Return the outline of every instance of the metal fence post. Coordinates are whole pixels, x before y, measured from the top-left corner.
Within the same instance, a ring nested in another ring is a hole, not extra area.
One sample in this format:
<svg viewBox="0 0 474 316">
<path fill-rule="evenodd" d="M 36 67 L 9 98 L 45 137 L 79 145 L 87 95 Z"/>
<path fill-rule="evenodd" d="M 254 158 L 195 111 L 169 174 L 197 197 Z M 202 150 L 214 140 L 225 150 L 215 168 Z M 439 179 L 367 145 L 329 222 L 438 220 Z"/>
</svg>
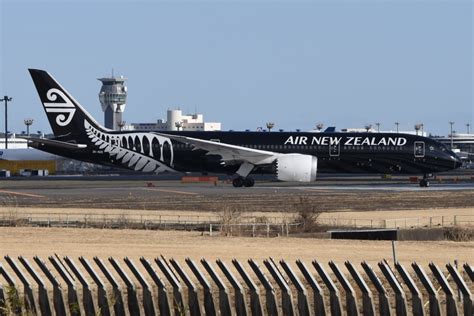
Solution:
<svg viewBox="0 0 474 316">
<path fill-rule="evenodd" d="M 95 308 L 92 295 L 89 284 L 85 278 L 82 273 L 75 264 L 73 260 L 68 257 L 64 257 L 64 260 L 70 269 L 74 274 L 81 284 L 83 288 L 83 305 L 86 316 L 95 316 L 96 314 Z"/>
<path fill-rule="evenodd" d="M 131 280 L 127 273 L 122 269 L 118 261 L 114 257 L 109 257 L 108 259 L 110 263 L 125 284 L 127 288 L 127 298 L 129 313 L 132 315 L 140 315 L 141 311 L 139 306 L 136 288 L 135 284 Z"/>
<path fill-rule="evenodd" d="M 227 287 L 220 277 L 216 272 L 209 262 L 208 262 L 203 258 L 202 260 L 201 258 L 201 263 L 219 289 L 219 303 L 220 311 L 221 315 L 231 315 L 231 310 L 229 301 L 229 296 Z"/>
<path fill-rule="evenodd" d="M 402 316 L 407 315 L 406 299 L 405 294 L 400 284 L 393 273 L 393 272 L 384 261 L 377 263 L 382 272 L 385 277 L 389 283 L 392 289 L 395 293 L 395 299 L 396 303 L 395 306 L 397 315 Z"/>
<path fill-rule="evenodd" d="M 171 269 L 168 265 L 164 257 L 159 258 L 155 258 L 155 261 L 160 269 L 171 284 L 173 288 L 173 299 L 174 297 L 173 304 L 175 314 L 180 314 L 184 313 L 185 309 L 182 292 L 182 287 L 179 280 Z"/>
<path fill-rule="evenodd" d="M 454 268 L 451 264 L 447 264 L 446 266 L 450 274 L 460 290 L 463 296 L 463 307 L 464 315 L 473 315 L 473 305 L 472 296 L 468 286 L 467 285 L 455 267 Z"/>
<path fill-rule="evenodd" d="M 394 266 L 404 281 L 407 285 L 411 293 L 412 297 L 412 312 L 414 316 L 423 316 L 424 312 L 422 296 L 421 292 L 416 285 L 416 284 L 410 275 L 406 270 L 401 264 L 397 262 Z"/>
<path fill-rule="evenodd" d="M 355 291 L 347 279 L 344 275 L 340 270 L 336 263 L 330 260 L 329 265 L 339 282 L 342 286 L 345 292 L 346 296 L 346 309 L 347 315 L 359 315 L 356 295 Z"/>
<path fill-rule="evenodd" d="M 107 294 L 104 283 L 93 269 L 87 259 L 82 256 L 78 258 L 80 262 L 91 277 L 96 284 L 97 285 L 98 307 L 101 315 L 106 316 L 110 315 L 109 304 Z"/>
<path fill-rule="evenodd" d="M 121 288 L 115 278 L 100 258 L 94 257 L 93 259 L 112 287 L 114 306 L 113 304 L 114 311 L 115 316 L 125 316 L 125 312 Z"/>
<path fill-rule="evenodd" d="M 457 315 L 458 313 L 456 303 L 454 296 L 454 293 L 449 284 L 447 280 L 441 271 L 434 263 L 430 263 L 429 266 L 434 276 L 440 285 L 442 289 L 445 294 L 446 300 L 446 311 L 447 315 Z"/>
<path fill-rule="evenodd" d="M 20 256 L 18 259 L 33 278 L 38 286 L 38 297 L 39 309 L 42 315 L 51 315 L 51 310 L 48 296 L 48 292 L 46 288 L 45 284 L 43 280 L 31 266 L 27 259 Z"/>
<path fill-rule="evenodd" d="M 245 316 L 247 315 L 245 299 L 244 291 L 242 286 L 229 269 L 219 258 L 216 262 L 232 286 L 234 290 L 234 299 L 236 314 L 239 316 Z"/>
<path fill-rule="evenodd" d="M 368 316 L 375 316 L 375 309 L 374 307 L 372 293 L 370 289 L 355 267 L 353 266 L 351 262 L 347 261 L 346 260 L 345 265 L 352 277 L 355 281 L 362 293 L 362 314 Z"/>
<path fill-rule="evenodd" d="M 294 315 L 294 309 L 292 299 L 292 294 L 288 284 L 281 274 L 278 268 L 272 259 L 268 260 L 264 260 L 263 262 L 276 282 L 280 288 L 281 292 L 282 306 L 282 311 L 283 315 Z"/>
<path fill-rule="evenodd" d="M 272 285 L 269 281 L 256 262 L 249 258 L 248 262 L 250 266 L 264 287 L 266 291 L 266 314 L 269 315 L 278 315 L 278 311 L 276 302 L 275 291 Z"/>
<path fill-rule="evenodd" d="M 24 306 L 26 310 L 33 313 L 33 314 L 37 314 L 37 310 L 36 308 L 35 301 L 33 293 L 33 290 L 29 281 L 24 274 L 18 267 L 16 263 L 12 258 L 7 255 L 7 256 L 4 257 L 7 262 L 23 284 L 24 294 Z"/>
<path fill-rule="evenodd" d="M 310 315 L 310 311 L 309 306 L 306 289 L 298 277 L 294 272 L 290 265 L 283 260 L 280 260 L 280 264 L 285 272 L 287 274 L 291 281 L 293 283 L 297 290 L 298 302 L 298 309 L 299 315 Z"/>
<path fill-rule="evenodd" d="M 297 260 L 296 263 L 298 267 L 302 273 L 304 277 L 312 289 L 313 293 L 314 315 L 326 315 L 326 311 L 324 299 L 324 294 L 322 289 L 317 282 L 306 266 L 301 260 Z"/>
<path fill-rule="evenodd" d="M 62 264 L 62 262 L 59 262 L 59 258 L 52 256 L 47 257 L 49 260 L 66 283 L 68 288 L 68 307 L 69 311 L 72 316 L 77 316 L 81 314 L 79 306 L 79 302 L 76 288 L 74 280 L 72 277 Z"/>
<path fill-rule="evenodd" d="M 142 275 L 138 269 L 137 269 L 132 260 L 125 256 L 124 261 L 132 273 L 139 282 L 142 288 L 143 301 L 143 306 L 144 312 L 146 316 L 155 316 L 155 310 L 153 300 L 152 293 L 150 289 L 151 288 L 146 279 Z"/>
<path fill-rule="evenodd" d="M 339 291 L 322 266 L 315 260 L 311 262 L 315 268 L 328 289 L 330 293 L 330 305 L 331 315 L 342 315 L 342 308 L 339 295 Z"/>
<path fill-rule="evenodd" d="M 259 289 L 240 262 L 233 258 L 232 262 L 234 266 L 241 276 L 249 289 L 250 293 L 250 309 L 252 316 L 262 316 L 263 312 L 260 300 L 260 293 Z"/>
<path fill-rule="evenodd" d="M 382 283 L 369 264 L 364 261 L 361 264 L 365 272 L 375 287 L 378 293 L 379 299 L 379 314 L 383 316 L 387 315 L 391 315 L 390 307 L 386 290 L 385 289 L 382 284 Z"/>
<path fill-rule="evenodd" d="M 463 265 L 464 269 L 470 278 L 472 282 L 473 281 L 474 283 L 474 272 L 471 266 L 467 263 L 466 263 Z"/>
<path fill-rule="evenodd" d="M 201 314 L 198 295 L 198 289 L 194 283 L 178 262 L 172 258 L 170 262 L 180 277 L 186 285 L 188 289 L 188 305 L 189 311 L 191 316 L 200 316 Z"/>
<path fill-rule="evenodd" d="M 16 302 L 20 301 L 16 284 L 13 279 L 4 267 L 0 263 L 0 274 L 4 277 L 8 284 L 10 288 L 6 290 L 7 293 L 4 293 L 3 286 L 0 290 L 0 307 L 4 307 L 6 310 L 0 310 L 0 314 L 10 316 L 8 313 L 8 306 L 7 301 L 10 300 Z M 20 305 L 15 306 L 9 306 L 13 309 L 12 312 L 16 315 L 22 315 L 22 309 Z M 5 295 L 6 294 L 6 298 Z"/>
<path fill-rule="evenodd" d="M 198 268 L 194 262 L 194 261 L 189 258 L 186 258 L 185 261 L 188 265 L 191 270 L 198 280 L 203 288 L 204 294 L 204 304 L 205 314 L 208 315 L 217 315 L 214 304 L 211 285 Z"/>
<path fill-rule="evenodd" d="M 437 316 L 441 315 L 441 311 L 438 297 L 437 292 L 431 281 L 422 268 L 418 264 L 414 262 L 413 264 L 412 262 L 412 267 L 414 270 L 416 274 L 428 293 L 429 297 L 429 310 L 430 316 Z"/>
<path fill-rule="evenodd" d="M 61 287 L 59 283 L 55 277 L 51 272 L 44 261 L 42 261 L 39 257 L 35 256 L 33 259 L 41 269 L 43 273 L 49 280 L 53 286 L 53 303 L 55 311 L 55 314 L 61 316 L 66 315 L 66 310 Z"/>
<path fill-rule="evenodd" d="M 148 260 L 141 256 L 140 261 L 154 281 L 158 288 L 158 303 L 160 315 L 171 315 L 166 285 L 161 279 L 153 268 L 151 264 Z"/>
</svg>

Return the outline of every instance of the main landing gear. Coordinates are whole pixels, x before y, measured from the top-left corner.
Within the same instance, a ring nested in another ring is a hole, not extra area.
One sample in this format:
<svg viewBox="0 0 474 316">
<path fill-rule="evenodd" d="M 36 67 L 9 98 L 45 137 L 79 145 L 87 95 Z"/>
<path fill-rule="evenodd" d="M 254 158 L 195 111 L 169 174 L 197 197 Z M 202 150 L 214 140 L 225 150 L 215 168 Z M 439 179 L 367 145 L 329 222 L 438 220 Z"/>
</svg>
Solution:
<svg viewBox="0 0 474 316">
<path fill-rule="evenodd" d="M 424 178 L 420 180 L 419 185 L 421 187 L 429 187 L 430 185 L 428 174 L 427 176 L 426 174 L 422 177 Z"/>
<path fill-rule="evenodd" d="M 232 183 L 234 187 L 243 187 L 241 186 L 248 187 L 253 187 L 255 183 L 255 181 L 253 178 L 249 177 L 242 177 L 240 176 L 233 179 Z"/>
</svg>

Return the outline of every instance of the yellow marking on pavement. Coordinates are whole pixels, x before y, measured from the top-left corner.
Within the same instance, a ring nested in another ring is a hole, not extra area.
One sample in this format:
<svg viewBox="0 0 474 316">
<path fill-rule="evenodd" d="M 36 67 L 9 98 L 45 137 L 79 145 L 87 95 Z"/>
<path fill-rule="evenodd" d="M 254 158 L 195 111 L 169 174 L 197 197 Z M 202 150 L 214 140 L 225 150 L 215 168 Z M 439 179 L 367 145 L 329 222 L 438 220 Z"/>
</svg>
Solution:
<svg viewBox="0 0 474 316">
<path fill-rule="evenodd" d="M 5 190 L 0 190 L 0 193 L 2 193 L 16 195 L 30 197 L 42 198 L 46 198 L 46 196 L 34 194 L 28 193 L 24 193 L 11 191 Z"/>
<path fill-rule="evenodd" d="M 168 193 L 184 194 L 187 195 L 196 195 L 199 193 L 183 191 L 171 190 L 164 189 L 150 188 L 145 188 L 144 190 L 154 191 L 158 191 Z"/>
</svg>

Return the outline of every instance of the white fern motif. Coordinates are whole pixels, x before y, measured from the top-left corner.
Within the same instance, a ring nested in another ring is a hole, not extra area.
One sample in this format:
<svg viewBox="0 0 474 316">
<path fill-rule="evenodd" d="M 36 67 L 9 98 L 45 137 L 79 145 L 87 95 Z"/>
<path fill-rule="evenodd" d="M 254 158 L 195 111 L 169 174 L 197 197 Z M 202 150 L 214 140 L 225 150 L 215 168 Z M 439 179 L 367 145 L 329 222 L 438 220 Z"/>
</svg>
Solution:
<svg viewBox="0 0 474 316">
<path fill-rule="evenodd" d="M 138 171 L 159 173 L 166 172 L 177 172 L 172 168 L 173 164 L 173 149 L 171 139 L 159 135 L 155 135 L 151 133 L 138 133 L 120 134 L 118 135 L 102 132 L 93 127 L 87 120 L 84 120 L 84 125 L 86 132 L 92 143 L 96 148 L 108 154 L 124 167 Z M 129 136 L 134 138 L 138 136 L 142 140 L 147 137 L 149 144 L 153 144 L 153 140 L 157 140 L 160 145 L 160 157 L 154 157 L 154 153 L 151 146 L 145 154 L 143 146 L 141 146 L 141 152 L 124 148 L 120 146 L 123 137 L 129 138 Z M 164 162 L 163 144 L 168 143 L 170 147 L 171 154 L 169 166 Z"/>
</svg>

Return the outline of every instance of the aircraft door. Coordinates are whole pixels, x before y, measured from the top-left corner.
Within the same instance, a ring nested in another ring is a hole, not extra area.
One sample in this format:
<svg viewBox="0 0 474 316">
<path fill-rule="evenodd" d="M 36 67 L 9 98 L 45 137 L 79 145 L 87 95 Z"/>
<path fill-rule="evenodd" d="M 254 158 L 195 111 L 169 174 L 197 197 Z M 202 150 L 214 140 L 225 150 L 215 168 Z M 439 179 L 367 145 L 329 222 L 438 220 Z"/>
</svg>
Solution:
<svg viewBox="0 0 474 316">
<path fill-rule="evenodd" d="M 340 143 L 336 143 L 338 144 L 330 144 L 329 147 L 329 156 L 332 157 L 339 157 L 340 153 Z"/>
<path fill-rule="evenodd" d="M 414 142 L 414 156 L 417 158 L 421 158 L 425 157 L 425 143 L 421 141 L 418 141 Z"/>
</svg>

